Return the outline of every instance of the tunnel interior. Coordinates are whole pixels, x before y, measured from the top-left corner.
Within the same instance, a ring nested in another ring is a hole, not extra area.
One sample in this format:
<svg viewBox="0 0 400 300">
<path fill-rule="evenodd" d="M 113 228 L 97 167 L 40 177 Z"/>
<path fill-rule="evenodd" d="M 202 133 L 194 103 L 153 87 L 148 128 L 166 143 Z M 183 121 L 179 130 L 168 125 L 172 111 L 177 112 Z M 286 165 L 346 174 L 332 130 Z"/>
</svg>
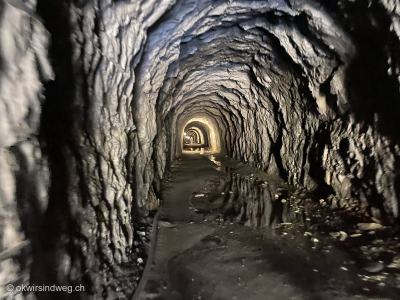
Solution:
<svg viewBox="0 0 400 300">
<path fill-rule="evenodd" d="M 184 131 L 184 136 L 186 136 L 186 141 L 184 138 L 184 142 L 187 144 L 192 144 L 190 143 L 197 144 L 203 144 L 205 143 L 204 138 L 203 134 L 202 136 L 202 131 L 195 127 L 191 127 Z"/>
<path fill-rule="evenodd" d="M 193 118 L 188 121 L 184 124 L 182 132 L 179 136 L 181 142 L 179 146 L 181 150 L 181 152 L 176 154 L 178 158 L 180 154 L 182 154 L 182 150 L 186 150 L 192 151 L 196 149 L 204 153 L 220 153 L 221 149 L 220 139 L 218 130 L 217 130 L 215 122 L 213 122 L 206 118 L 201 118 Z M 190 137 L 191 133 L 197 135 L 197 146 L 196 143 L 196 139 L 191 142 Z"/>
<path fill-rule="evenodd" d="M 196 148 L 200 150 L 201 148 L 212 149 L 216 147 L 210 143 L 210 129 L 207 125 L 200 122 L 192 121 L 185 126 L 183 130 L 183 148 L 185 149 L 193 148 L 192 151 Z"/>
<path fill-rule="evenodd" d="M 214 161 L 228 160 L 277 178 L 294 189 L 336 199 L 344 211 L 355 206 L 355 214 L 381 224 L 398 224 L 399 217 L 400 105 L 400 4 L 398 0 L 346 0 L 336 1 L 302 0 L 161 0 L 135 1 L 113 0 L 0 0 L 0 147 L 0 185 L 2 210 L 0 220 L 1 284 L 16 283 L 85 285 L 85 291 L 74 298 L 66 292 L 63 299 L 113 299 L 132 294 L 137 284 L 120 287 L 121 278 L 140 278 L 144 267 L 136 261 L 143 261 L 139 247 L 147 223 L 142 223 L 163 205 L 162 190 L 176 163 L 189 154 L 212 155 Z M 249 194 L 247 180 L 230 175 L 230 186 L 222 192 L 227 202 L 237 196 L 233 190 Z M 258 193 L 251 197 L 260 200 L 253 206 L 262 207 L 262 201 L 274 201 L 275 197 Z M 51 299 L 51 293 L 26 293 L 38 299 Z M 133 264 L 137 269 L 126 276 Z"/>
</svg>

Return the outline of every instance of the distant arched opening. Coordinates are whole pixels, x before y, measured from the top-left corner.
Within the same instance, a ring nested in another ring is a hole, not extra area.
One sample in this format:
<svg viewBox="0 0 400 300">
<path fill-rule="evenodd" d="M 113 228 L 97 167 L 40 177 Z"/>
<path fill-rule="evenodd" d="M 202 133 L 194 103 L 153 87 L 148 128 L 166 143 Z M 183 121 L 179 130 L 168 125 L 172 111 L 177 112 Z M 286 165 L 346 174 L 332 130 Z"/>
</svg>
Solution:
<svg viewBox="0 0 400 300">
<path fill-rule="evenodd" d="M 180 139 L 181 143 L 181 148 L 182 152 L 187 153 L 203 153 L 218 152 L 220 148 L 219 138 L 217 136 L 217 130 L 214 128 L 212 123 L 205 120 L 201 118 L 193 118 L 186 122 L 183 128 Z"/>
</svg>

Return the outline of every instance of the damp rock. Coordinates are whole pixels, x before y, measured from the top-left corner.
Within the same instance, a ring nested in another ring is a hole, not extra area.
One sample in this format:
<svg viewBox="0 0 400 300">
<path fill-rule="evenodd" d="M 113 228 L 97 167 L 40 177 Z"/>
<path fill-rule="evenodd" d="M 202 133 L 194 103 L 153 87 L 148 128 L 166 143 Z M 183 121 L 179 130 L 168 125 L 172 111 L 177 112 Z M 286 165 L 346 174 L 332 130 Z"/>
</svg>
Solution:
<svg viewBox="0 0 400 300">
<path fill-rule="evenodd" d="M 364 267 L 364 271 L 365 270 L 370 273 L 376 273 L 382 271 L 384 268 L 384 264 L 381 262 L 370 262 Z"/>
</svg>

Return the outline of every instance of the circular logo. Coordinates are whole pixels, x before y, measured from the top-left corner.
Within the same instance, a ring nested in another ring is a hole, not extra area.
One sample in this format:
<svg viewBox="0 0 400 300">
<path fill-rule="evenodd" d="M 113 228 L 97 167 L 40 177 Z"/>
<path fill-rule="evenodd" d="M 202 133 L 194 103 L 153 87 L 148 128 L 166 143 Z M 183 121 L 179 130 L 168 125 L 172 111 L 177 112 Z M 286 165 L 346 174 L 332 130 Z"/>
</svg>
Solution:
<svg viewBox="0 0 400 300">
<path fill-rule="evenodd" d="M 12 284 L 8 284 L 6 288 L 8 290 L 6 291 L 12 292 L 14 290 L 14 286 Z"/>
</svg>

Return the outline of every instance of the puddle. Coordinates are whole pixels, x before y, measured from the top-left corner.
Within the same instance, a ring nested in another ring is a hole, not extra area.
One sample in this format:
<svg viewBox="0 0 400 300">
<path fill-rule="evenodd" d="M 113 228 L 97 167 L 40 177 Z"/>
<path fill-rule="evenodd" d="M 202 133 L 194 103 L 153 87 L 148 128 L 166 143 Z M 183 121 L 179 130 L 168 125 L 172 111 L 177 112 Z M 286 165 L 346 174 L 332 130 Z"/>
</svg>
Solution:
<svg viewBox="0 0 400 300">
<path fill-rule="evenodd" d="M 224 213 L 225 217 L 233 216 L 235 220 L 248 226 L 262 228 L 268 227 L 273 228 L 277 227 L 281 224 L 303 224 L 305 217 L 302 211 L 298 206 L 295 198 L 290 191 L 276 185 L 275 183 L 247 176 L 244 177 L 237 174 L 231 174 L 230 179 L 225 186 L 226 202 L 227 204 L 224 209 Z"/>
<path fill-rule="evenodd" d="M 204 197 L 197 197 L 194 195 L 191 200 L 192 204 L 198 213 L 203 214 L 206 219 L 218 219 L 222 221 L 238 222 L 247 226 L 262 228 L 276 228 L 284 224 L 304 224 L 306 217 L 302 204 L 296 198 L 289 190 L 280 186 L 276 182 L 263 180 L 249 176 L 244 176 L 228 171 L 226 180 L 222 181 L 218 187 Z M 223 172 L 221 162 L 217 161 L 213 155 L 208 158 L 217 165 L 217 170 Z M 217 213 L 220 217 L 213 218 L 210 216 L 206 217 L 211 213 Z"/>
<path fill-rule="evenodd" d="M 224 164 L 211 154 L 205 156 L 217 166 L 216 170 L 227 173 L 227 178 L 217 189 L 205 199 L 195 201 L 197 205 L 198 212 L 206 214 L 212 212 L 219 212 L 222 220 L 227 221 L 235 221 L 248 226 L 260 228 L 275 228 L 281 226 L 281 224 L 304 224 L 306 217 L 302 206 L 287 188 L 283 188 L 278 180 L 267 180 L 254 177 L 252 173 L 250 176 L 237 174 L 237 170 L 233 167 Z"/>
<path fill-rule="evenodd" d="M 214 155 L 206 155 L 207 158 L 216 165 L 217 165 L 217 166 L 216 170 L 218 171 L 222 171 L 222 165 L 220 161 L 216 159 L 216 156 Z"/>
</svg>

